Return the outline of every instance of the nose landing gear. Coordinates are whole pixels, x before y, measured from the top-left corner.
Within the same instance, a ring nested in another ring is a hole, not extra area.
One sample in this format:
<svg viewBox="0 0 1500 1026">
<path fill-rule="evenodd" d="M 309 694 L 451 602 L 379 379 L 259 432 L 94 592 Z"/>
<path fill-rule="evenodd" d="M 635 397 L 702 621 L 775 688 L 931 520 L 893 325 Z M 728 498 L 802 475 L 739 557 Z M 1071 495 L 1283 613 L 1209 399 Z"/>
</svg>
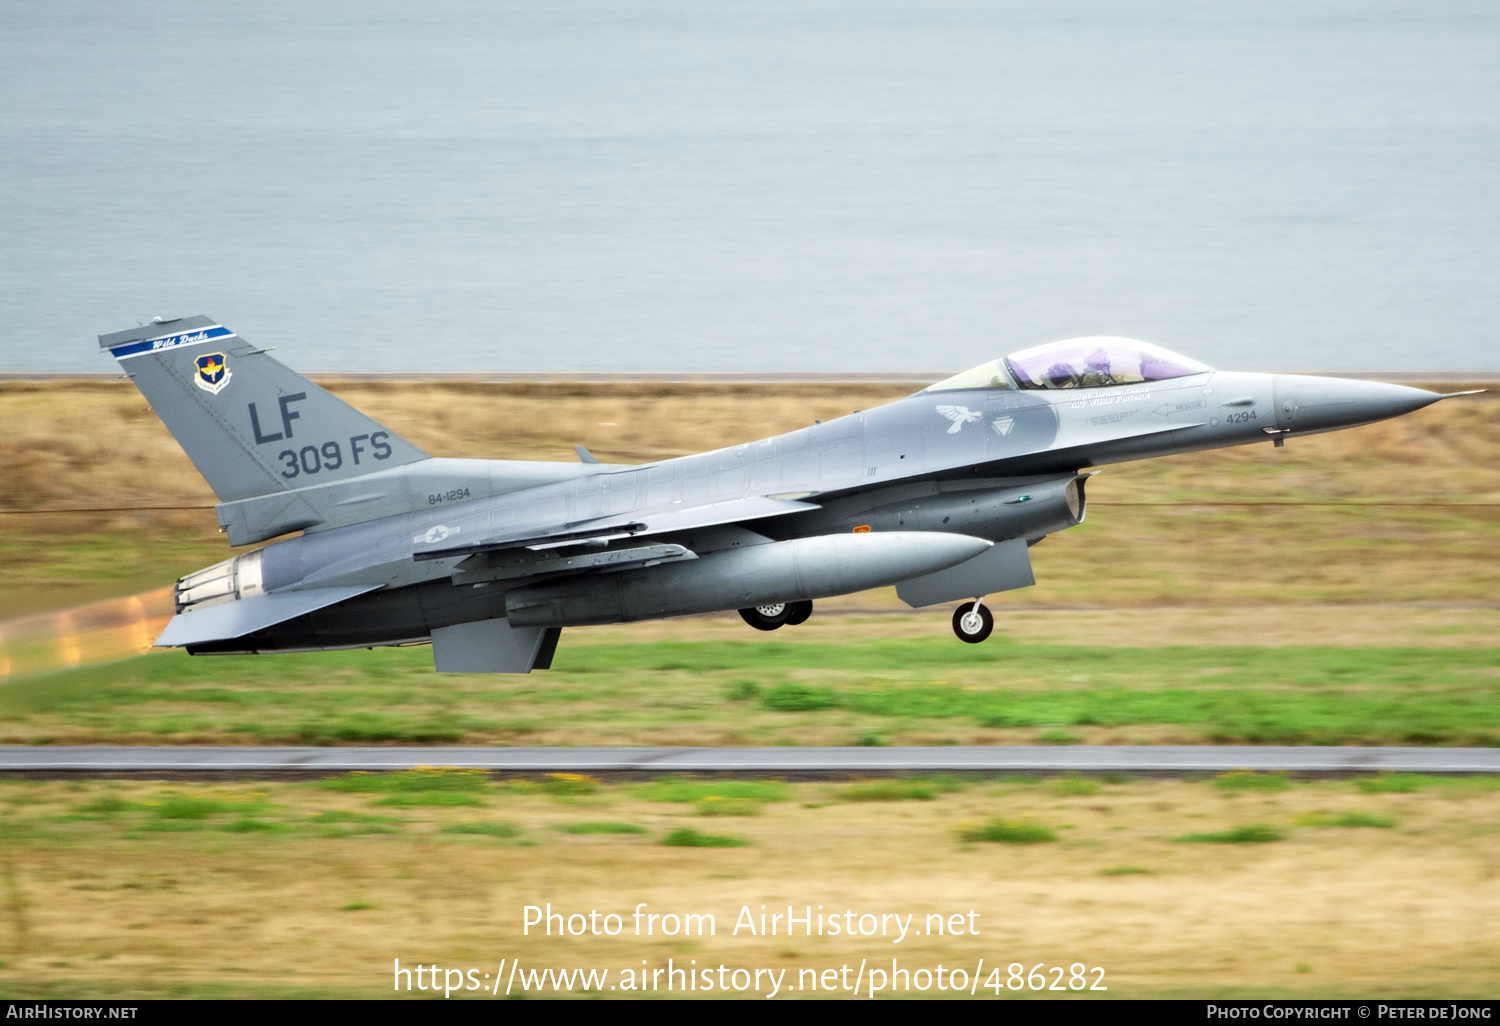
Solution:
<svg viewBox="0 0 1500 1026">
<path fill-rule="evenodd" d="M 981 596 L 972 603 L 966 603 L 958 608 L 953 615 L 952 623 L 954 632 L 959 639 L 968 643 L 977 644 L 987 639 L 992 632 L 994 621 L 991 612 L 983 605 Z"/>
<path fill-rule="evenodd" d="M 810 601 L 767 604 L 739 610 L 741 617 L 753 628 L 764 631 L 776 630 L 784 625 L 796 625 L 805 622 L 812 613 L 814 604 Z"/>
</svg>

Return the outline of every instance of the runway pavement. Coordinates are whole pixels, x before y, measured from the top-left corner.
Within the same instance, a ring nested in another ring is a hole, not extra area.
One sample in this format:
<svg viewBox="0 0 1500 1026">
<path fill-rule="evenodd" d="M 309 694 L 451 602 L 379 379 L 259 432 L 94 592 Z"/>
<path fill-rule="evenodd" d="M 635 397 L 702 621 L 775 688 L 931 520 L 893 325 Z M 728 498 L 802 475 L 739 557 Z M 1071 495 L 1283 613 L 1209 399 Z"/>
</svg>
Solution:
<svg viewBox="0 0 1500 1026">
<path fill-rule="evenodd" d="M 356 771 L 391 771 L 423 766 L 465 767 L 520 774 L 559 772 L 642 775 L 711 774 L 833 777 L 928 772 L 1032 773 L 1093 772 L 1169 773 L 1220 772 L 1238 769 L 1311 773 L 1364 773 L 1388 771 L 1445 774 L 1500 773 L 1500 748 L 1298 747 L 1244 746 L 1107 746 L 668 748 L 262 747 L 0 746 L 0 774 L 138 775 L 320 775 Z"/>
</svg>

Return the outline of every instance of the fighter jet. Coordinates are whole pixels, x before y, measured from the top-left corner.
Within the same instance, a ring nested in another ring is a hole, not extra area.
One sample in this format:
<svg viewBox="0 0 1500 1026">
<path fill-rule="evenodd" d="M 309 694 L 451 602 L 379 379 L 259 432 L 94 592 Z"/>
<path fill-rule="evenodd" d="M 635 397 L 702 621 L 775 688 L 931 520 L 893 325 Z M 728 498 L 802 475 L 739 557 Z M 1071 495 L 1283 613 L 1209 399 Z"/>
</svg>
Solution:
<svg viewBox="0 0 1500 1026">
<path fill-rule="evenodd" d="M 176 614 L 155 644 L 199 654 L 315 651 L 431 642 L 437 671 L 519 673 L 549 668 L 563 628 L 736 610 L 752 628 L 768 631 L 807 620 L 814 600 L 891 584 L 912 608 L 958 601 L 952 628 L 963 642 L 983 642 L 994 626 L 983 597 L 1034 584 L 1028 547 L 1085 519 L 1087 477 L 1107 464 L 1343 429 L 1409 413 L 1447 397 L 1420 389 L 1357 380 L 1219 371 L 1149 343 L 1114 337 L 1081 338 L 1028 348 L 948 378 L 896 402 L 758 441 L 644 465 L 603 465 L 579 447 L 580 463 L 435 458 L 327 392 L 208 317 L 169 319 L 99 337 L 218 495 L 217 520 L 232 546 L 271 543 L 183 577 L 176 584 Z"/>
</svg>

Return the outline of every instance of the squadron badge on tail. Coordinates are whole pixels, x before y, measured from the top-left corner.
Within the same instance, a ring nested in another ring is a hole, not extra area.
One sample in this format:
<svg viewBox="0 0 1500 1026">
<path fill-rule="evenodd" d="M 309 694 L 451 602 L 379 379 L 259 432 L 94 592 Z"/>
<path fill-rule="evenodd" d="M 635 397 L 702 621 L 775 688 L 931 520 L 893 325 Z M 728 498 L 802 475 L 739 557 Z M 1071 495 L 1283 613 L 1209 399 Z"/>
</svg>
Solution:
<svg viewBox="0 0 1500 1026">
<path fill-rule="evenodd" d="M 227 365 L 225 353 L 212 353 L 197 357 L 195 361 L 196 371 L 194 382 L 201 389 L 215 395 L 221 392 L 230 382 L 232 374 Z"/>
</svg>

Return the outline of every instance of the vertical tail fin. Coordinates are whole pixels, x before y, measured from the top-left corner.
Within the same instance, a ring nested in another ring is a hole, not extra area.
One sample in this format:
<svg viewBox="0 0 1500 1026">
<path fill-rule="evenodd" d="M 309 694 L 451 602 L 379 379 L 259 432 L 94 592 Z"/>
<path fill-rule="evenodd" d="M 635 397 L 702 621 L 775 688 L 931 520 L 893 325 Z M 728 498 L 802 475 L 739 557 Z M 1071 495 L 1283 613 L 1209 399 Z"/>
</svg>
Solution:
<svg viewBox="0 0 1500 1026">
<path fill-rule="evenodd" d="M 143 327 L 99 336 L 100 345 L 115 357 L 221 500 L 226 502 L 343 480 L 429 458 L 422 450 L 283 365 L 208 317 L 197 316 L 156 321 Z"/>
</svg>

